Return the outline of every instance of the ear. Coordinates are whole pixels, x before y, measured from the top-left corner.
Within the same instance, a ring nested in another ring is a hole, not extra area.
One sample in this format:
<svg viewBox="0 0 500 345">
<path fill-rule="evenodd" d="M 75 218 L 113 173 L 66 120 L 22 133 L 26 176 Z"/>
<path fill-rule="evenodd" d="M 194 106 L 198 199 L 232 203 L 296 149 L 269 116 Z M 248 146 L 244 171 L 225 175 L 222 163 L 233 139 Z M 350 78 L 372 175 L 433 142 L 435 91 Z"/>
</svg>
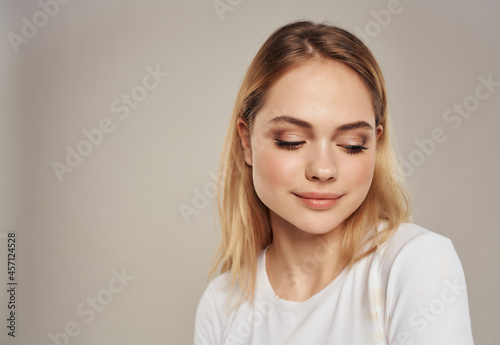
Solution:
<svg viewBox="0 0 500 345">
<path fill-rule="evenodd" d="M 241 142 L 244 152 L 244 156 L 246 163 L 250 166 L 252 166 L 253 161 L 252 160 L 252 152 L 250 138 L 250 133 L 249 128 L 247 123 L 243 118 L 239 118 L 237 122 L 237 127 Z"/>
<path fill-rule="evenodd" d="M 383 126 L 379 124 L 376 129 L 376 139 L 377 143 L 380 138 L 383 132 Z"/>
</svg>

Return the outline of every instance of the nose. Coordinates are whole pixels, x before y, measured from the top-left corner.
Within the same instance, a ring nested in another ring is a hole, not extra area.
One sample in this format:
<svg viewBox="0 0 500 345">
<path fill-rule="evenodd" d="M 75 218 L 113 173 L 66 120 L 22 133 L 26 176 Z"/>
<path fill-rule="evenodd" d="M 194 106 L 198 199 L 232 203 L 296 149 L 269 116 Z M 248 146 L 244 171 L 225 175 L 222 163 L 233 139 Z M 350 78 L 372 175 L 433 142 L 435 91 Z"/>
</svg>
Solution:
<svg viewBox="0 0 500 345">
<path fill-rule="evenodd" d="M 336 180 L 338 175 L 337 166 L 334 149 L 331 146 L 331 142 L 323 142 L 318 144 L 316 147 L 312 147 L 308 155 L 308 159 L 306 169 L 306 176 L 308 180 L 314 181 L 318 181 L 318 180 L 323 182 Z"/>
</svg>

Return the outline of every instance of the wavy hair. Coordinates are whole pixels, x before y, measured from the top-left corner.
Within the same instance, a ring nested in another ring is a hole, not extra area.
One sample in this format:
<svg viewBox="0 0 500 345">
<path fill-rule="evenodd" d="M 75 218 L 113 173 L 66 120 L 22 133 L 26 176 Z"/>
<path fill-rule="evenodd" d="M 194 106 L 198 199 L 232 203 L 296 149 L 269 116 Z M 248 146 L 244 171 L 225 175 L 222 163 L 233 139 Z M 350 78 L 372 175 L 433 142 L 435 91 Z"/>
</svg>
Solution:
<svg viewBox="0 0 500 345">
<path fill-rule="evenodd" d="M 390 138 L 387 114 L 387 99 L 384 79 L 375 58 L 362 41 L 348 31 L 333 25 L 308 21 L 298 21 L 286 25 L 276 30 L 263 45 L 251 63 L 238 93 L 218 167 L 218 189 L 216 198 L 222 234 L 222 243 L 212 263 L 210 276 L 215 275 L 220 265 L 220 274 L 231 271 L 231 289 L 238 283 L 241 287 L 245 299 L 254 297 L 258 253 L 272 243 L 273 238 L 268 207 L 261 202 L 255 191 L 252 178 L 252 167 L 246 164 L 237 126 L 238 119 L 243 118 L 251 129 L 256 115 L 264 103 L 269 90 L 276 81 L 290 70 L 312 59 L 340 61 L 359 75 L 370 92 L 377 126 L 382 125 L 384 129 L 377 143 L 375 168 L 371 186 L 363 203 L 344 221 L 345 231 L 341 248 L 341 259 L 351 268 L 354 263 L 373 252 L 392 235 L 400 224 L 409 220 L 411 212 L 411 201 L 401 179 Z M 378 229 L 383 222 L 383 231 L 370 232 L 374 229 Z"/>
</svg>

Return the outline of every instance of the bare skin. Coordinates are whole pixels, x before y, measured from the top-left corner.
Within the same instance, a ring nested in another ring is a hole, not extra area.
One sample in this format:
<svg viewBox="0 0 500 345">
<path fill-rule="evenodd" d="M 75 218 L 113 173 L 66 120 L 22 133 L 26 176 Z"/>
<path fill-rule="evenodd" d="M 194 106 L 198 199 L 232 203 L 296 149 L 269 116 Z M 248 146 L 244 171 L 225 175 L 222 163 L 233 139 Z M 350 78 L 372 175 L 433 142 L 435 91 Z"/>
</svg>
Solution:
<svg viewBox="0 0 500 345">
<path fill-rule="evenodd" d="M 371 185 L 375 163 L 376 142 L 383 130 L 382 126 L 376 126 L 375 117 L 370 94 L 360 77 L 352 70 L 340 62 L 332 61 L 321 62 L 310 61 L 286 73 L 270 89 L 265 103 L 256 116 L 251 130 L 242 118 L 237 124 L 247 164 L 252 165 L 253 181 L 257 195 L 269 209 L 274 240 L 267 252 L 266 259 L 266 268 L 269 280 L 275 292 L 280 298 L 293 301 L 305 301 L 331 283 L 345 267 L 345 263 L 340 262 L 339 251 L 343 235 L 344 222 L 363 202 Z"/>
</svg>

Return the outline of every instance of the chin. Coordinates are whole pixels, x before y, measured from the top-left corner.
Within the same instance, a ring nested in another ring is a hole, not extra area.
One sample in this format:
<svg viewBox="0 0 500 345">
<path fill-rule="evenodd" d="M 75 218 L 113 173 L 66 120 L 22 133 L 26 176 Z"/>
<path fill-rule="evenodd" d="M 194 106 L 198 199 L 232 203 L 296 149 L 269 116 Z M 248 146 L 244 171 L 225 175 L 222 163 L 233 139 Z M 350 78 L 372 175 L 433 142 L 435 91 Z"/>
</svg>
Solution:
<svg viewBox="0 0 500 345">
<path fill-rule="evenodd" d="M 341 224 L 336 222 L 334 223 L 330 223 L 322 225 L 317 223 L 313 225 L 306 224 L 298 228 L 301 230 L 307 233 L 317 235 L 321 235 L 326 234 L 338 228 Z"/>
<path fill-rule="evenodd" d="M 349 216 L 344 217 L 338 214 L 333 216 L 327 212 L 315 212 L 311 213 L 307 212 L 304 213 L 299 211 L 293 214 L 290 214 L 289 210 L 282 210 L 278 213 L 274 212 L 270 209 L 272 224 L 274 219 L 276 225 L 283 229 L 288 229 L 294 232 L 300 231 L 306 234 L 317 235 L 324 235 L 340 227 Z"/>
</svg>

